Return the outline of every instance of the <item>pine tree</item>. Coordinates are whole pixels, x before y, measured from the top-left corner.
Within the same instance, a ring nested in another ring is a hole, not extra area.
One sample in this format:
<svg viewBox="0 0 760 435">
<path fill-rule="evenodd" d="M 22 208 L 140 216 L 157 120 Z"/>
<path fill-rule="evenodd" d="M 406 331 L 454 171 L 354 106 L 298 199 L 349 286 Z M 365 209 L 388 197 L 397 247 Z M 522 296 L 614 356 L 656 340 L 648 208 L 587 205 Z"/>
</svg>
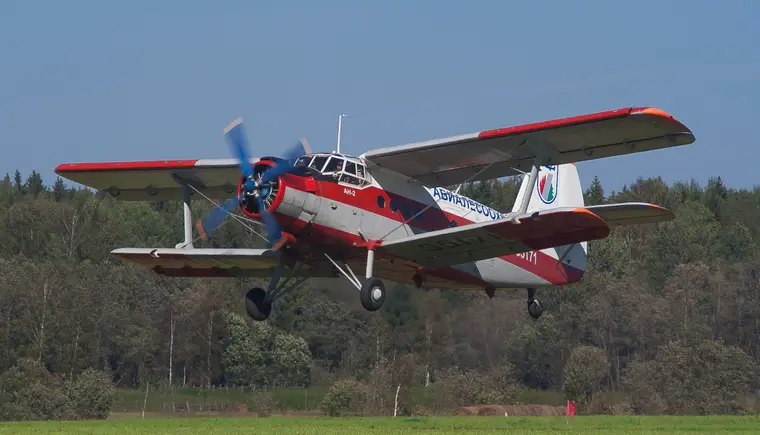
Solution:
<svg viewBox="0 0 760 435">
<path fill-rule="evenodd" d="M 36 197 L 42 192 L 46 190 L 46 188 L 44 184 L 40 174 L 33 169 L 25 184 L 26 191 L 33 196 Z"/>
<path fill-rule="evenodd" d="M 14 186 L 16 190 L 19 195 L 23 195 L 24 193 L 24 187 L 22 181 L 22 177 L 20 171 L 17 169 L 14 174 Z"/>
<path fill-rule="evenodd" d="M 67 190 L 63 180 L 61 177 L 57 177 L 56 181 L 53 187 L 53 194 L 55 202 L 59 202 L 64 199 L 67 195 Z"/>
<path fill-rule="evenodd" d="M 604 190 L 597 176 L 595 176 L 590 186 L 584 194 L 584 199 L 587 205 L 596 205 L 605 204 L 605 199 Z"/>
</svg>

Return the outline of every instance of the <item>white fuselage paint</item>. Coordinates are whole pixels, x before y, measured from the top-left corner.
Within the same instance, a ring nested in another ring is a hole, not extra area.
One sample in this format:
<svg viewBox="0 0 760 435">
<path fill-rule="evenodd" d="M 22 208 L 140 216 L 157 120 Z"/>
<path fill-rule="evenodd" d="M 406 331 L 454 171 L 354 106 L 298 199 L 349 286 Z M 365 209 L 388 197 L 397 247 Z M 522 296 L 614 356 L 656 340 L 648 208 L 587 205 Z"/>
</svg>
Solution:
<svg viewBox="0 0 760 435">
<path fill-rule="evenodd" d="M 310 193 L 286 187 L 282 203 L 276 212 L 313 224 L 372 240 L 393 240 L 432 230 L 415 226 L 413 220 L 408 224 L 381 215 L 373 211 L 378 205 L 363 208 L 357 206 L 357 196 L 365 195 L 363 205 L 368 204 L 367 195 L 376 198 L 380 188 L 384 192 L 401 196 L 427 206 L 438 208 L 448 214 L 460 217 L 474 223 L 500 219 L 509 216 L 513 213 L 501 213 L 471 199 L 442 188 L 429 188 L 399 175 L 375 167 L 371 172 L 371 184 L 360 187 L 338 182 L 335 191 L 342 192 L 342 198 L 320 196 L 320 191 Z M 571 248 L 570 253 L 563 258 L 562 264 L 579 270 L 581 275 L 585 267 L 586 254 L 580 245 L 574 245 L 527 252 L 509 256 L 510 261 L 503 258 L 492 258 L 450 267 L 473 276 L 497 289 L 502 288 L 545 287 L 564 283 L 558 282 L 557 273 L 564 268 L 557 263 L 559 253 Z M 471 288 L 476 286 L 464 284 L 459 286 L 452 282 L 452 288 Z M 555 275 L 551 281 L 545 277 L 547 273 Z M 304 205 L 308 205 L 309 213 L 304 211 Z M 368 189 L 377 192 L 369 194 Z"/>
</svg>

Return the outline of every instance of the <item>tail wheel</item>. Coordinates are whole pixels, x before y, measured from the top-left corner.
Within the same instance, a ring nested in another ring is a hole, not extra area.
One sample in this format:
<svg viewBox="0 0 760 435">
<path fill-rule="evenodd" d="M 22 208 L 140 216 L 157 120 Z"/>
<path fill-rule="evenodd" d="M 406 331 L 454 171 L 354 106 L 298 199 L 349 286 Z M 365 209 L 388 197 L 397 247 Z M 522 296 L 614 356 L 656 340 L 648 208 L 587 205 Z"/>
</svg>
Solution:
<svg viewBox="0 0 760 435">
<path fill-rule="evenodd" d="M 539 300 L 535 296 L 536 292 L 536 288 L 528 288 L 528 297 L 527 306 L 529 314 L 532 318 L 537 319 L 542 315 L 543 309 L 541 305 Z"/>
<path fill-rule="evenodd" d="M 257 321 L 263 321 L 267 319 L 271 312 L 272 307 L 271 302 L 266 301 L 266 292 L 260 288 L 253 288 L 247 292 L 245 299 L 245 307 L 247 312 L 250 317 Z"/>
<path fill-rule="evenodd" d="M 365 282 L 360 291 L 360 299 L 364 308 L 369 311 L 376 311 L 382 307 L 385 297 L 385 289 L 382 280 L 375 278 L 371 278 Z"/>
<path fill-rule="evenodd" d="M 532 299 L 534 300 L 528 302 L 528 311 L 529 313 L 534 319 L 538 319 L 542 314 L 543 313 L 543 309 L 538 299 Z"/>
</svg>

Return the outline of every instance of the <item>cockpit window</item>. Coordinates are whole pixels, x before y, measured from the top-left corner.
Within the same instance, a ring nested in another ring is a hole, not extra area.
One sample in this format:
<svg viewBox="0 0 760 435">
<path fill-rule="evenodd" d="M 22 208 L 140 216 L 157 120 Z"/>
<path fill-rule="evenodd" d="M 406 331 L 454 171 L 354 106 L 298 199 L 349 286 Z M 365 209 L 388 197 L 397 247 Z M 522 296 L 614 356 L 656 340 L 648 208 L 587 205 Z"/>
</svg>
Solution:
<svg viewBox="0 0 760 435">
<path fill-rule="evenodd" d="M 307 166 L 310 161 L 311 161 L 312 157 L 311 155 L 306 155 L 298 158 L 295 163 L 294 166 L 298 167 Z"/>
<path fill-rule="evenodd" d="M 309 167 L 318 170 L 316 171 L 321 171 L 324 166 L 326 161 L 327 161 L 327 157 L 325 156 L 316 156 L 312 161 L 309 166 Z"/>
<path fill-rule="evenodd" d="M 344 158 L 340 157 L 332 156 L 322 172 L 326 174 L 328 173 L 339 172 L 343 170 L 344 164 Z"/>
<path fill-rule="evenodd" d="M 369 178 L 364 165 L 362 161 L 355 158 L 345 156 L 338 154 L 308 154 L 298 158 L 293 166 L 302 167 L 307 166 L 323 174 L 340 183 L 346 183 L 351 185 L 360 187 L 369 183 Z"/>
</svg>

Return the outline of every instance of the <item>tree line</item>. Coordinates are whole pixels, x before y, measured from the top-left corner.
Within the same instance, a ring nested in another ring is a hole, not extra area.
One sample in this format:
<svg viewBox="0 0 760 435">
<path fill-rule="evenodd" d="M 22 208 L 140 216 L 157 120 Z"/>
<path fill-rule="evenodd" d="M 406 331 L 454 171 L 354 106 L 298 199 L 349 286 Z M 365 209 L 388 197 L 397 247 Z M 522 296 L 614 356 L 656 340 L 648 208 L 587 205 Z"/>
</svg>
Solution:
<svg viewBox="0 0 760 435">
<path fill-rule="evenodd" d="M 384 307 L 376 313 L 365 312 L 350 285 L 341 281 L 313 279 L 280 299 L 267 323 L 255 324 L 243 313 L 243 295 L 257 280 L 164 278 L 108 255 L 114 247 L 170 247 L 182 240 L 182 206 L 178 201 L 122 202 L 65 184 L 59 177 L 50 187 L 36 171 L 25 177 L 17 171 L 0 182 L 0 404 L 14 394 L 13 374 L 35 362 L 47 373 L 72 386 L 79 377 L 103 373 L 113 387 L 126 388 L 220 385 L 319 386 L 344 385 L 366 388 L 367 402 L 386 414 L 397 385 L 404 385 L 399 398 L 406 414 L 414 408 L 409 390 L 424 389 L 445 407 L 474 403 L 515 402 L 519 388 L 561 390 L 586 412 L 677 413 L 751 412 L 757 395 L 760 354 L 760 295 L 758 249 L 760 233 L 760 190 L 729 188 L 718 177 L 701 186 L 694 181 L 666 184 L 659 178 L 641 179 L 608 194 L 596 177 L 584 195 L 587 205 L 643 200 L 674 210 L 676 221 L 614 229 L 608 239 L 589 243 L 589 263 L 582 283 L 538 290 L 545 312 L 537 321 L 527 315 L 525 290 L 498 292 L 492 300 L 482 292 L 423 290 L 389 283 Z M 510 211 L 518 187 L 516 178 L 466 184 L 459 192 L 500 211 Z M 261 241 L 230 219 L 209 241 L 196 241 L 196 246 L 261 247 Z M 197 217 L 209 210 L 209 205 L 196 200 L 192 210 Z M 612 393 L 625 397 L 611 402 Z"/>
</svg>

